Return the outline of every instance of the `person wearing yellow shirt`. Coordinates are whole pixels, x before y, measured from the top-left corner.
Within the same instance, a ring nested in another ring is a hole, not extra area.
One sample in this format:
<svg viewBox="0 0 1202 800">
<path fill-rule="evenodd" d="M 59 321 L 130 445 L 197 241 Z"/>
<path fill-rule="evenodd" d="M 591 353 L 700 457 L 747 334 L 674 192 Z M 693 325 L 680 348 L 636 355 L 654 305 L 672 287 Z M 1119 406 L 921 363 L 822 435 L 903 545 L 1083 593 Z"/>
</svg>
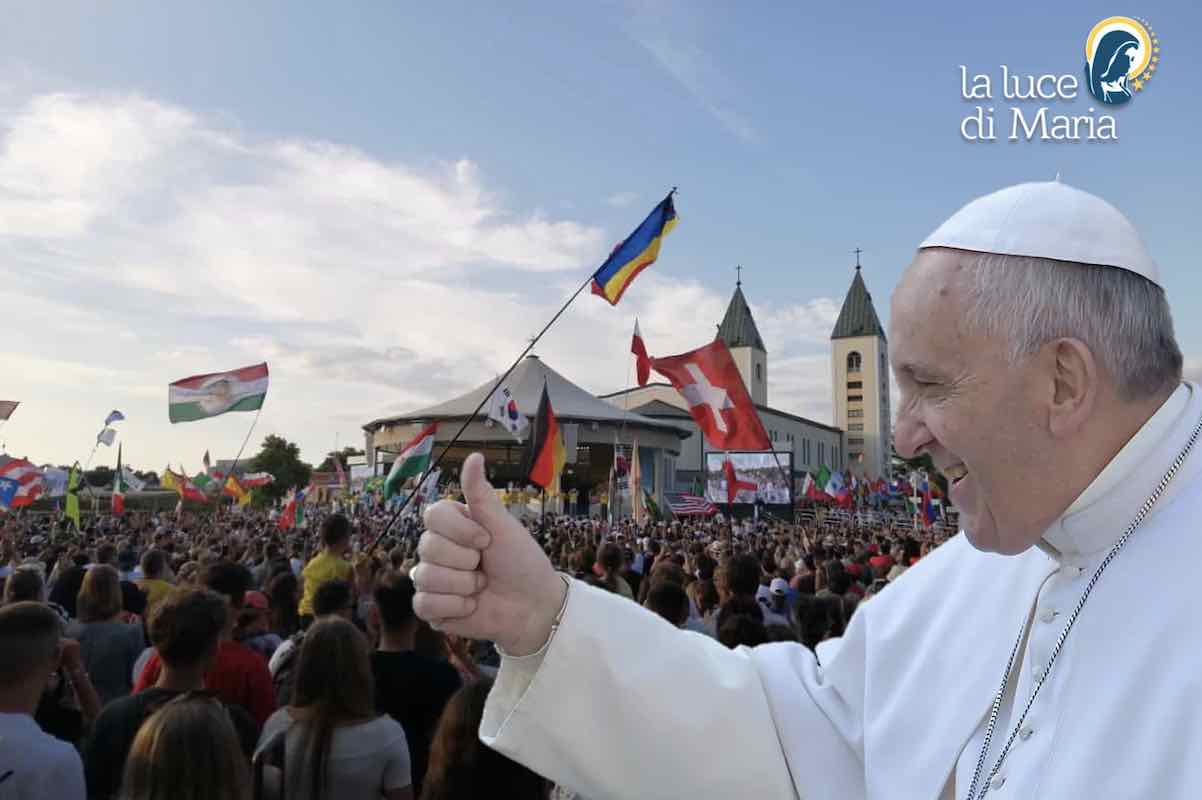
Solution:
<svg viewBox="0 0 1202 800">
<path fill-rule="evenodd" d="M 162 550 L 150 549 L 142 557 L 140 564 L 144 577 L 136 582 L 137 586 L 145 593 L 147 599 L 146 612 L 145 616 L 148 618 L 152 610 L 171 592 L 174 587 L 166 578 L 168 577 L 166 555 Z"/>
<path fill-rule="evenodd" d="M 346 557 L 351 545 L 351 524 L 344 514 L 333 514 L 323 522 L 321 530 L 322 550 L 308 562 L 302 571 L 303 593 L 298 610 L 303 626 L 313 617 L 313 599 L 319 587 L 324 583 L 335 580 L 353 581 L 353 566 Z"/>
</svg>

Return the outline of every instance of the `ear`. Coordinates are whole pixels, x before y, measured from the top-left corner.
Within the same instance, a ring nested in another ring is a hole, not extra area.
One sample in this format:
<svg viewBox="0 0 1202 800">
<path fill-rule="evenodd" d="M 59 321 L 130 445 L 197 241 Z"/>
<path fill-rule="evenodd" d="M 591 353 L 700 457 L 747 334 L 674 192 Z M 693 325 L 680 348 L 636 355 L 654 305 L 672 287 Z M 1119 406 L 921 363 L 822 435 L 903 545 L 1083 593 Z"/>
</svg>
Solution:
<svg viewBox="0 0 1202 800">
<path fill-rule="evenodd" d="M 1070 338 L 1065 338 L 1049 343 L 1048 363 L 1052 389 L 1048 412 L 1049 429 L 1053 436 L 1059 438 L 1070 436 L 1080 430 L 1089 418 L 1098 399 L 1100 370 L 1092 352 L 1081 340 Z"/>
</svg>

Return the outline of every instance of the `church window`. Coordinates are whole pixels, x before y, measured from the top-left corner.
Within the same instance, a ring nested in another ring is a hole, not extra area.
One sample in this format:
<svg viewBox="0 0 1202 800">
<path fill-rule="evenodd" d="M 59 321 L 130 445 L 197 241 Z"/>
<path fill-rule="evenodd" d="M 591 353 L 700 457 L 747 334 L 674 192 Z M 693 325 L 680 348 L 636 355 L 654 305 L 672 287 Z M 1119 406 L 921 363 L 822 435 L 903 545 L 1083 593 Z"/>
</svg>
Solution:
<svg viewBox="0 0 1202 800">
<path fill-rule="evenodd" d="M 856 373 L 860 372 L 862 364 L 862 358 L 860 353 L 856 351 L 851 351 L 847 357 L 847 369 L 848 373 Z"/>
<path fill-rule="evenodd" d="M 757 363 L 755 366 L 755 380 L 758 382 L 762 382 L 762 365 Z"/>
</svg>

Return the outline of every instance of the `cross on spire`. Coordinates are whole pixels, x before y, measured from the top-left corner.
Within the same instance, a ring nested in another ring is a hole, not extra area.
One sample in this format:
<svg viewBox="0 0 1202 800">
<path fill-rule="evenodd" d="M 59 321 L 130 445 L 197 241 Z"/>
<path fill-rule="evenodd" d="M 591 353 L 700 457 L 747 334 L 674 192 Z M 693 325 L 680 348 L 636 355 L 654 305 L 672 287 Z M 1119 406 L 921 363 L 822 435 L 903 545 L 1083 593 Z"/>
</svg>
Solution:
<svg viewBox="0 0 1202 800">
<path fill-rule="evenodd" d="M 854 251 L 856 258 L 856 263 L 855 268 L 858 272 L 861 268 L 860 259 L 860 255 L 862 251 L 858 246 Z"/>
<path fill-rule="evenodd" d="M 741 288 L 741 272 L 742 268 L 740 264 L 736 266 L 737 277 L 736 286 Z"/>
</svg>

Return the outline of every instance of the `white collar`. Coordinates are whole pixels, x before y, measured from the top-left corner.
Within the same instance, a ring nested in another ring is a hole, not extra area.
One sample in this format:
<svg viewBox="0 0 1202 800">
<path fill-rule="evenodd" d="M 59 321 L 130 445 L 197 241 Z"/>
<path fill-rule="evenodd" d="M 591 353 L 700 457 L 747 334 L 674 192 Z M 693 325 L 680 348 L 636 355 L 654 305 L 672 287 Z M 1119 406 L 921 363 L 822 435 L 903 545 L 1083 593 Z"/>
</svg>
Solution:
<svg viewBox="0 0 1202 800">
<path fill-rule="evenodd" d="M 1202 395 L 1191 383 L 1182 383 L 1131 438 L 1060 517 L 1045 533 L 1038 546 L 1056 560 L 1096 552 L 1112 545 L 1126 528 L 1115 527 L 1127 523 L 1137 508 L 1153 491 L 1176 456 L 1188 432 L 1184 427 L 1192 428 L 1202 410 Z"/>
</svg>

